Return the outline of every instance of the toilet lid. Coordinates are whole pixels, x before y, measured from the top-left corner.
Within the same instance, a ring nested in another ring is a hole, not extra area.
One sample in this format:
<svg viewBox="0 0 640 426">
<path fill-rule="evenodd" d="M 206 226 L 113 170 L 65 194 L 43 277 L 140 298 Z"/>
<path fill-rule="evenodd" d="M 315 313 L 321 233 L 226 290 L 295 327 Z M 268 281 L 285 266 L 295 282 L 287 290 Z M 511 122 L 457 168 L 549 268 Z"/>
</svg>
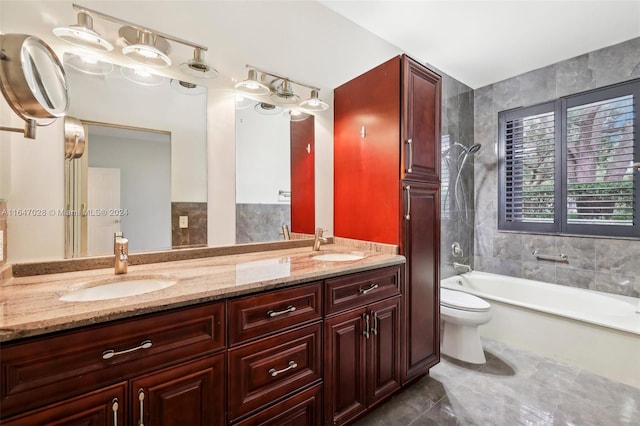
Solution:
<svg viewBox="0 0 640 426">
<path fill-rule="evenodd" d="M 443 288 L 441 288 L 440 297 L 441 301 L 441 305 L 454 309 L 479 312 L 480 311 L 488 311 L 490 308 L 490 304 L 484 300 L 471 294 L 465 292 Z"/>
</svg>

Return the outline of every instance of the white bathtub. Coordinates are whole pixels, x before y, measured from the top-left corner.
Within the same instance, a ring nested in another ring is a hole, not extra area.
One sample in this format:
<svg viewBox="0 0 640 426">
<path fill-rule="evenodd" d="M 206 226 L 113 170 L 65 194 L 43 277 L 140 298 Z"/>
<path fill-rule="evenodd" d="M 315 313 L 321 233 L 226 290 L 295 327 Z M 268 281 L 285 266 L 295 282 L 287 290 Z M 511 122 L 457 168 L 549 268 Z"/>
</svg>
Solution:
<svg viewBox="0 0 640 426">
<path fill-rule="evenodd" d="M 640 313 L 636 313 L 640 300 L 635 298 L 488 273 L 474 271 L 442 280 L 441 285 L 448 288 L 463 290 L 481 297 L 491 303 L 492 320 L 479 328 L 481 335 L 581 368 L 614 380 L 640 388 Z"/>
</svg>

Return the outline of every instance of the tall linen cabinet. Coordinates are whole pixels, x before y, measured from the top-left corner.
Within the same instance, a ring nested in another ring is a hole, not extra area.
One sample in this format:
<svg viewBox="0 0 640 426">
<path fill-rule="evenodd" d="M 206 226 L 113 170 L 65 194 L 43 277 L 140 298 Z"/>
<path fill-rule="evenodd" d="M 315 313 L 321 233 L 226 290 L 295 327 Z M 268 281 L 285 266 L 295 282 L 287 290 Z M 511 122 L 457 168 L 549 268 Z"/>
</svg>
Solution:
<svg viewBox="0 0 640 426">
<path fill-rule="evenodd" d="M 402 289 L 401 314 L 400 380 L 403 385 L 427 373 L 440 359 L 439 343 L 440 183 L 440 137 L 441 77 L 406 55 L 400 55 L 378 66 L 335 89 L 334 95 L 334 223 L 336 236 L 399 245 L 401 252 L 407 259 Z"/>
</svg>

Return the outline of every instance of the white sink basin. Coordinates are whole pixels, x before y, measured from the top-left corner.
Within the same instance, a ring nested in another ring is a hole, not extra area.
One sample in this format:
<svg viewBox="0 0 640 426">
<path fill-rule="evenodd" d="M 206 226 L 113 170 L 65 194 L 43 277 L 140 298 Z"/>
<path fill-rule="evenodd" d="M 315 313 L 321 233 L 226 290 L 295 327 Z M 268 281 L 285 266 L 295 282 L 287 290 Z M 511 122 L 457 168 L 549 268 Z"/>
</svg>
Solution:
<svg viewBox="0 0 640 426">
<path fill-rule="evenodd" d="M 151 278 L 137 279 L 133 278 L 100 284 L 90 287 L 81 288 L 70 292 L 60 297 L 59 300 L 65 301 L 76 302 L 106 300 L 133 296 L 147 293 L 167 288 L 175 284 L 176 280 L 156 278 Z"/>
<path fill-rule="evenodd" d="M 312 259 L 319 261 L 353 261 L 362 259 L 366 256 L 360 254 L 354 253 L 327 253 L 321 255 L 313 256 Z"/>
</svg>

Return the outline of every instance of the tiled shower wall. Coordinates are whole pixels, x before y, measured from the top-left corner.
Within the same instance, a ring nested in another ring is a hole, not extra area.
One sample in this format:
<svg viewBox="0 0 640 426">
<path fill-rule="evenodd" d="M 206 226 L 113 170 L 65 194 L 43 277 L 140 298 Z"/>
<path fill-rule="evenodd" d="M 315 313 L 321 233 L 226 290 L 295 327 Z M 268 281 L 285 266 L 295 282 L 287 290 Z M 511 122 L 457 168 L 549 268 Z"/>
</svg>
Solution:
<svg viewBox="0 0 640 426">
<path fill-rule="evenodd" d="M 469 264 L 473 260 L 474 254 L 473 230 L 474 220 L 473 202 L 474 198 L 473 171 L 473 157 L 468 158 L 460 174 L 457 192 L 454 187 L 455 181 L 462 162 L 463 149 L 453 144 L 458 143 L 468 147 L 474 144 L 474 97 L 472 89 L 444 73 L 437 70 L 442 76 L 442 87 L 441 130 L 442 150 L 441 175 L 442 179 L 441 196 L 441 277 L 445 278 L 454 274 L 451 247 L 454 242 L 459 242 L 464 253 L 463 257 L 454 260 L 458 262 Z"/>
<path fill-rule="evenodd" d="M 640 77 L 640 37 L 632 40 L 602 49 L 539 69 L 475 90 L 475 130 L 474 141 L 484 146 L 475 157 L 475 243 L 474 264 L 476 270 L 532 279 L 638 297 L 640 296 L 640 241 L 630 239 L 596 238 L 497 232 L 497 193 L 498 165 L 497 154 L 498 112 L 516 107 L 532 105 L 564 96 Z M 558 263 L 536 260 L 532 253 L 535 249 L 543 253 L 568 255 L 569 263 Z"/>
</svg>

